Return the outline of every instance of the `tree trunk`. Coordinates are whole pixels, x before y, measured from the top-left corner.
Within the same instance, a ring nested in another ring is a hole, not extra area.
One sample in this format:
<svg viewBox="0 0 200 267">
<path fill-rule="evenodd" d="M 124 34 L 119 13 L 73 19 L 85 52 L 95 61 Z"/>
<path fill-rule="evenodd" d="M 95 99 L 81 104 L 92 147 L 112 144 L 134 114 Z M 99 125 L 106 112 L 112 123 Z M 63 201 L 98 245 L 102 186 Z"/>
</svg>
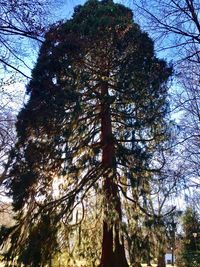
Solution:
<svg viewBox="0 0 200 267">
<path fill-rule="evenodd" d="M 149 242 L 148 240 L 148 244 L 147 257 L 147 267 L 151 267 L 152 266 L 151 263 L 150 248 Z"/>
<path fill-rule="evenodd" d="M 101 95 L 102 99 L 101 106 L 101 134 L 102 156 L 102 167 L 104 170 L 104 183 L 103 188 L 105 196 L 106 201 L 104 208 L 103 235 L 102 248 L 102 252 L 101 259 L 99 267 L 129 267 L 125 255 L 125 250 L 124 248 L 123 237 L 120 243 L 119 226 L 122 219 L 121 210 L 121 206 L 118 189 L 114 179 L 115 179 L 116 171 L 115 153 L 114 140 L 112 134 L 112 129 L 110 109 L 110 105 L 108 101 L 109 94 L 108 90 L 108 86 L 105 81 L 101 86 Z M 113 209 L 116 214 L 114 218 L 110 218 L 109 211 L 112 211 Z"/>
<path fill-rule="evenodd" d="M 157 267 L 166 267 L 165 258 L 165 253 L 164 252 L 160 252 L 158 258 L 158 260 Z"/>
<path fill-rule="evenodd" d="M 147 263 L 147 267 L 151 267 L 152 266 L 151 263 L 151 259 L 149 255 L 148 254 Z"/>
</svg>

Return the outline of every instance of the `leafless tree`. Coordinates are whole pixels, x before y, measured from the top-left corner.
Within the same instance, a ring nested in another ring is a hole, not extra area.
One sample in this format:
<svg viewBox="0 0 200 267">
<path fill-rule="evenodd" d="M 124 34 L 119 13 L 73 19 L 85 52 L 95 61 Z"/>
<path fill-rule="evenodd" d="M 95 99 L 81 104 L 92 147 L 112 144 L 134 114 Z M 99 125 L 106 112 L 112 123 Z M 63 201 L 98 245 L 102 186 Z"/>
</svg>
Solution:
<svg viewBox="0 0 200 267">
<path fill-rule="evenodd" d="M 43 37 L 50 22 L 55 22 L 56 18 L 56 12 L 64 4 L 63 0 L 56 1 L 54 0 L 6 0 L 8 1 L 0 0 L 0 83 L 0 186 L 4 180 L 9 164 L 8 155 L 11 148 L 15 141 L 15 121 L 17 113 L 22 104 L 24 95 L 24 91 L 19 89 L 23 87 L 21 84 L 27 83 L 27 79 L 29 78 L 34 59 L 40 45 L 43 41 Z"/>
<path fill-rule="evenodd" d="M 180 130 L 179 140 L 178 140 L 182 166 L 185 170 L 184 176 L 189 179 L 189 186 L 199 186 L 200 184 L 198 179 L 200 175 L 199 169 L 200 165 L 200 73 L 200 4 L 199 0 L 153 0 L 149 1 L 145 0 L 137 0 L 133 2 L 136 17 L 139 17 L 143 26 L 153 37 L 157 46 L 157 51 L 159 51 L 161 56 L 165 56 L 173 60 L 174 65 L 175 79 L 174 88 L 172 94 L 174 93 L 175 109 L 178 113 L 178 122 Z"/>
<path fill-rule="evenodd" d="M 16 82 L 16 76 L 13 76 L 7 79 L 3 78 L 0 81 L 0 185 L 5 178 L 7 169 L 9 165 L 9 161 L 8 158 L 9 152 L 13 145 L 15 141 L 15 120 L 18 109 L 22 104 L 23 100 L 23 88 L 20 84 L 20 81 Z M 18 86 L 18 90 L 14 89 Z"/>
<path fill-rule="evenodd" d="M 185 141 L 182 143 L 183 151 L 182 158 L 185 164 L 185 167 L 187 174 L 190 178 L 190 185 L 195 186 L 200 184 L 198 179 L 200 176 L 200 115 L 200 77 L 199 73 L 200 69 L 200 64 L 198 65 L 185 62 L 184 68 L 188 68 L 184 76 L 181 77 L 181 82 L 183 89 L 178 93 L 177 102 L 183 115 L 180 121 L 180 125 L 182 132 L 182 139 Z"/>
<path fill-rule="evenodd" d="M 133 2 L 133 7 L 137 16 L 140 17 L 140 22 L 143 26 L 154 38 L 156 42 L 158 48 L 162 50 L 167 50 L 174 51 L 176 54 L 175 61 L 180 63 L 183 60 L 189 60 L 195 62 L 199 64 L 200 40 L 200 20 L 199 18 L 200 4 L 198 0 L 153 0 L 149 1 L 145 0 L 137 0 Z"/>
<path fill-rule="evenodd" d="M 30 40 L 33 40 L 40 43 L 43 41 L 43 37 L 46 29 L 51 20 L 51 23 L 53 15 L 55 17 L 51 10 L 56 10 L 56 6 L 62 5 L 62 0 L 58 1 L 50 0 L 31 0 L 33 1 L 25 0 L 0 0 L 0 43 L 1 47 L 0 58 L 0 66 L 7 70 L 16 71 L 26 77 L 28 77 L 27 68 L 30 69 L 31 62 L 30 55 L 27 50 L 31 48 L 29 44 Z M 33 53 L 34 49 L 30 52 Z"/>
</svg>

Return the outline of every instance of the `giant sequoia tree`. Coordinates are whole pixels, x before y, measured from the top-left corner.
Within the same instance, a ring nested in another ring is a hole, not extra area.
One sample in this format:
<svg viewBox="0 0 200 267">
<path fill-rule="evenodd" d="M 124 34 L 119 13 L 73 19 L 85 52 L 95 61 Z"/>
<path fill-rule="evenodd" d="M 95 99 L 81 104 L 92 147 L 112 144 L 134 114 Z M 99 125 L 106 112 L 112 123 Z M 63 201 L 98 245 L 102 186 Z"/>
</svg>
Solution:
<svg viewBox="0 0 200 267">
<path fill-rule="evenodd" d="M 88 202 L 94 202 L 97 197 L 101 207 L 98 211 L 102 226 L 102 245 L 100 263 L 101 267 L 128 267 L 125 254 L 123 228 L 126 223 L 126 209 L 124 205 L 125 198 L 133 203 L 133 209 L 145 212 L 142 203 L 142 196 L 149 193 L 149 181 L 153 172 L 162 168 L 161 151 L 167 137 L 167 125 L 165 117 L 167 109 L 167 88 L 166 83 L 171 73 L 165 62 L 155 57 L 152 40 L 132 21 L 132 12 L 124 6 L 108 1 L 89 1 L 85 5 L 75 8 L 73 17 L 65 23 L 54 26 L 46 35 L 46 40 L 41 48 L 38 60 L 32 74 L 32 79 L 27 88 L 30 99 L 19 115 L 17 124 L 18 142 L 11 154 L 13 163 L 7 185 L 13 198 L 13 207 L 18 214 L 16 225 L 12 228 L 3 230 L 3 237 L 10 235 L 12 240 L 7 256 L 29 266 L 43 266 L 51 257 L 67 240 L 61 241 L 70 225 L 80 225 L 86 215 L 85 207 Z M 78 211 L 75 221 L 73 214 Z"/>
</svg>

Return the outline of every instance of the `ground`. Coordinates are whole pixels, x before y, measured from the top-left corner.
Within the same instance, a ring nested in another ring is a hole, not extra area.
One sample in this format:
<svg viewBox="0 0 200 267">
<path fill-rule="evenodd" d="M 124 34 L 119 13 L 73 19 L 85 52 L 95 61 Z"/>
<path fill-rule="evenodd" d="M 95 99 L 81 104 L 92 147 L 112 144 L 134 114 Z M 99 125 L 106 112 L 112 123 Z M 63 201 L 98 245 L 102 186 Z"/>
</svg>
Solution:
<svg viewBox="0 0 200 267">
<path fill-rule="evenodd" d="M 171 264 L 167 264 L 166 267 L 171 267 L 173 266 Z M 142 267 L 146 267 L 147 265 L 146 264 L 142 264 Z M 152 267 L 156 267 L 157 265 L 156 264 L 152 264 Z M 176 265 L 175 265 L 172 267 L 176 267 Z"/>
<path fill-rule="evenodd" d="M 6 267 L 1 263 L 0 263 L 0 267 Z M 156 267 L 156 264 L 152 264 L 152 267 Z M 172 267 L 172 265 L 166 265 L 166 267 Z M 146 267 L 146 264 L 142 264 L 143 267 Z M 176 267 L 175 265 L 174 267 Z"/>
</svg>

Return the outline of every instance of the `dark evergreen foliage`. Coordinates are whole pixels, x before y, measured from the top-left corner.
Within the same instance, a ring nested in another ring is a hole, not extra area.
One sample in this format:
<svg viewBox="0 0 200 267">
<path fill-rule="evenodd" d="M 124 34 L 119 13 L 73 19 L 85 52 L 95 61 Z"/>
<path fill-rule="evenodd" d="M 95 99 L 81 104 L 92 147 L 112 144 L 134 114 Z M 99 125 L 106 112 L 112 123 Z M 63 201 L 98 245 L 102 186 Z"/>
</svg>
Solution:
<svg viewBox="0 0 200 267">
<path fill-rule="evenodd" d="M 183 216 L 183 228 L 184 234 L 181 248 L 179 252 L 178 259 L 178 266 L 193 267 L 198 267 L 200 264 L 200 220 L 198 214 L 192 207 L 188 207 L 185 212 Z"/>
<path fill-rule="evenodd" d="M 111 238 L 115 252 L 111 251 L 110 262 L 106 262 L 106 257 L 102 251 L 101 267 L 127 266 L 125 257 L 122 239 L 123 233 L 121 226 L 122 216 L 125 212 L 123 205 L 123 197 L 129 197 L 135 205 L 141 207 L 140 198 L 144 193 L 148 194 L 148 182 L 154 170 L 158 171 L 161 166 L 156 160 L 168 137 L 166 114 L 168 107 L 167 100 L 167 81 L 172 72 L 165 61 L 157 59 L 154 54 L 153 42 L 132 20 L 132 11 L 120 4 L 115 4 L 111 1 L 104 1 L 100 2 L 92 0 L 87 2 L 84 6 L 79 6 L 75 9 L 73 17 L 65 23 L 54 26 L 46 35 L 46 39 L 41 48 L 38 60 L 32 74 L 32 79 L 26 89 L 30 99 L 18 116 L 17 129 L 18 141 L 13 154 L 13 163 L 7 185 L 13 198 L 13 208 L 18 213 L 17 226 L 13 232 L 13 244 L 8 253 L 11 258 L 18 256 L 18 262 L 23 263 L 27 266 L 40 266 L 39 262 L 44 263 L 48 262 L 51 251 L 55 252 L 55 244 L 58 239 L 58 232 L 64 229 L 63 225 L 68 227 L 73 220 L 73 210 L 80 205 L 84 205 L 84 200 L 91 190 L 104 197 L 102 203 L 104 214 L 104 238 L 113 232 L 115 233 L 115 241 Z M 49 232 L 42 233 L 46 226 Z M 55 186 L 59 183 L 59 189 Z M 64 244 L 60 241 L 59 246 Z"/>
</svg>

